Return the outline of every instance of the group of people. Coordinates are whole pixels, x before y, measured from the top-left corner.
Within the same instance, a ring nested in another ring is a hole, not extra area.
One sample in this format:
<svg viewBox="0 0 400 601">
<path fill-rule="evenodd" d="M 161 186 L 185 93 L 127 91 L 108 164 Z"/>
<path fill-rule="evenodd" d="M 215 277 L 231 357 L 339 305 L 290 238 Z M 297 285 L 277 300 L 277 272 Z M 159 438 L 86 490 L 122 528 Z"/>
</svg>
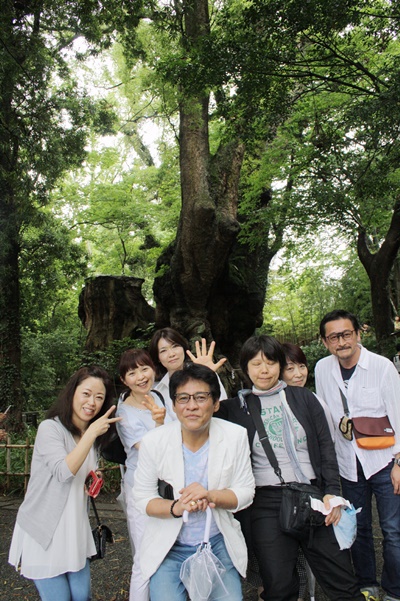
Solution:
<svg viewBox="0 0 400 601">
<path fill-rule="evenodd" d="M 246 578 L 248 550 L 254 553 L 262 583 L 261 597 L 269 601 L 296 601 L 301 596 L 298 567 L 299 552 L 304 557 L 325 593 L 332 601 L 379 601 L 372 530 L 371 499 L 375 494 L 383 541 L 383 569 L 381 583 L 387 601 L 400 601 L 400 381 L 393 363 L 361 346 L 359 325 L 353 314 L 339 310 L 327 314 L 321 322 L 321 339 L 331 355 L 319 361 L 315 370 L 317 396 L 307 389 L 308 362 L 300 348 L 264 335 L 250 337 L 242 347 L 239 363 L 247 385 L 229 400 L 216 373 L 225 360 L 213 363 L 214 343 L 207 349 L 205 340 L 197 344 L 193 355 L 182 335 L 169 328 L 155 332 L 148 352 L 140 349 L 126 351 L 120 359 L 120 377 L 127 390 L 120 397 L 115 417 L 109 378 L 101 368 L 83 368 L 73 375 L 62 395 L 39 427 L 32 460 L 31 476 L 26 496 L 19 511 L 10 550 L 9 562 L 21 568 L 21 574 L 34 580 L 42 600 L 83 601 L 90 599 L 89 559 L 94 553 L 84 487 L 85 479 L 116 426 L 127 455 L 123 486 L 131 541 L 135 551 L 131 578 L 130 601 L 187 600 L 187 591 L 180 577 L 181 567 L 203 541 L 208 515 L 211 508 L 210 540 L 212 551 L 223 567 L 220 587 L 213 598 L 242 599 L 241 577 Z M 312 483 L 320 489 L 326 509 L 330 509 L 322 525 L 313 528 L 312 537 L 292 536 L 282 530 L 279 517 L 282 498 L 282 481 Z M 397 440 L 390 448 L 366 451 L 341 435 L 338 425 L 343 415 L 343 396 L 346 400 L 349 416 L 388 417 Z M 341 520 L 342 508 L 330 506 L 329 500 L 340 495 L 362 510 L 357 516 L 358 535 L 350 551 L 340 549 L 332 527 Z M 273 468 L 264 449 L 263 428 L 279 464 L 281 479 Z M 160 481 L 171 485 L 173 499 L 160 495 Z"/>
</svg>

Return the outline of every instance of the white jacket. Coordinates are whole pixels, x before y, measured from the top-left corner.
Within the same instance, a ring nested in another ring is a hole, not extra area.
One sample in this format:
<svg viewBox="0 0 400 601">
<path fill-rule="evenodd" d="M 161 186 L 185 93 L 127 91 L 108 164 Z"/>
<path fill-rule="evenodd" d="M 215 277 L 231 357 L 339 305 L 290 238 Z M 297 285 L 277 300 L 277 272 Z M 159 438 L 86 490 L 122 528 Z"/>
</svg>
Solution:
<svg viewBox="0 0 400 601">
<path fill-rule="evenodd" d="M 210 490 L 230 488 L 238 499 L 238 506 L 232 511 L 218 508 L 213 509 L 214 518 L 223 537 L 232 562 L 241 575 L 245 577 L 247 564 L 247 549 L 239 523 L 233 516 L 233 512 L 243 509 L 251 504 L 254 494 L 255 487 L 250 458 L 250 452 L 246 430 L 242 427 L 213 417 L 210 426 L 208 468 L 208 486 Z M 179 490 L 185 487 L 181 427 L 180 422 L 176 421 L 149 432 L 143 437 L 140 448 L 138 465 L 135 475 L 135 482 L 133 490 L 134 498 L 137 508 L 144 513 L 150 500 L 159 496 L 158 491 L 158 479 L 165 480 L 173 486 L 175 498 L 179 498 Z M 182 525 L 182 519 L 163 519 L 149 516 L 140 551 L 140 559 L 143 577 L 147 579 L 156 571 L 175 542 Z"/>
</svg>

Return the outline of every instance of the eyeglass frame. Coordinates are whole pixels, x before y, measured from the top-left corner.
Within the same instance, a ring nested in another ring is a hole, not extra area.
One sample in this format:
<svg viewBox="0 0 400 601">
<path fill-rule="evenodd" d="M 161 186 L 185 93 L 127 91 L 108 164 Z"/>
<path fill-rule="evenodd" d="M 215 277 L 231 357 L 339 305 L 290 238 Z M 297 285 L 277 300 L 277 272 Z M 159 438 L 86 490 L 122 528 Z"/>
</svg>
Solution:
<svg viewBox="0 0 400 601">
<path fill-rule="evenodd" d="M 335 333 L 333 333 L 325 337 L 325 341 L 326 340 L 331 344 L 335 345 L 336 344 L 340 341 L 340 338 L 343 338 L 343 341 L 347 341 L 351 339 L 353 335 L 356 330 L 352 329 L 354 330 L 345 330 L 341 332 Z M 334 337 L 334 340 L 332 340 L 332 337 Z"/>
<path fill-rule="evenodd" d="M 182 405 L 187 405 L 190 401 L 191 398 L 198 404 L 200 405 L 207 402 L 208 398 L 213 395 L 210 391 L 206 392 L 200 391 L 192 394 L 186 393 L 177 393 L 174 397 L 174 401 L 179 404 Z M 202 400 L 195 399 L 197 395 L 206 395 L 207 397 L 206 399 Z M 189 397 L 186 401 L 178 400 L 178 396 L 182 395 L 186 397 Z"/>
</svg>

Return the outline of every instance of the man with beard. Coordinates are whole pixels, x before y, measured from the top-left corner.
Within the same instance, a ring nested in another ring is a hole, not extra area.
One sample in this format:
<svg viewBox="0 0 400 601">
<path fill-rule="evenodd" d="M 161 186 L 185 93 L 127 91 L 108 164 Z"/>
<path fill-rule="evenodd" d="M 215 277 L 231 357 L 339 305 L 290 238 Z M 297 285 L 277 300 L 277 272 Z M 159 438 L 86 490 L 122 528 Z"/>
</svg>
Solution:
<svg viewBox="0 0 400 601">
<path fill-rule="evenodd" d="M 351 313 L 341 310 L 334 310 L 323 317 L 320 326 L 320 332 L 324 345 L 332 354 L 318 362 L 315 371 L 317 394 L 325 400 L 329 407 L 336 429 L 343 417 L 378 417 L 387 416 L 395 433 L 395 444 L 389 448 L 371 449 L 360 448 L 353 436 L 351 441 L 343 435 L 343 428 L 335 432 L 335 443 L 341 478 L 343 496 L 357 508 L 362 506 L 362 511 L 357 514 L 357 538 L 352 547 L 352 556 L 361 591 L 368 601 L 379 601 L 379 585 L 377 580 L 373 539 L 371 502 L 373 493 L 376 499 L 380 525 L 383 536 L 383 568 L 381 585 L 385 592 L 384 601 L 400 601 L 400 389 L 400 379 L 392 361 L 367 350 L 360 343 L 360 327 L 356 317 Z"/>
</svg>

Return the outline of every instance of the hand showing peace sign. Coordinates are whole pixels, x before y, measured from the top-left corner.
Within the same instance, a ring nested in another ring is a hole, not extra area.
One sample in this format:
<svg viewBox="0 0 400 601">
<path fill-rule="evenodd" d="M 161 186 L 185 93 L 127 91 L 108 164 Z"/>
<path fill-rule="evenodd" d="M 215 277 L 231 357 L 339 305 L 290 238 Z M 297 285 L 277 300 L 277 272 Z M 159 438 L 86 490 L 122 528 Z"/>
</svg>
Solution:
<svg viewBox="0 0 400 601">
<path fill-rule="evenodd" d="M 146 409 L 150 410 L 152 415 L 152 419 L 153 419 L 157 426 L 163 425 L 166 413 L 165 407 L 161 407 L 156 403 L 151 395 L 145 395 L 145 400 L 142 401 L 142 403 Z"/>
</svg>

